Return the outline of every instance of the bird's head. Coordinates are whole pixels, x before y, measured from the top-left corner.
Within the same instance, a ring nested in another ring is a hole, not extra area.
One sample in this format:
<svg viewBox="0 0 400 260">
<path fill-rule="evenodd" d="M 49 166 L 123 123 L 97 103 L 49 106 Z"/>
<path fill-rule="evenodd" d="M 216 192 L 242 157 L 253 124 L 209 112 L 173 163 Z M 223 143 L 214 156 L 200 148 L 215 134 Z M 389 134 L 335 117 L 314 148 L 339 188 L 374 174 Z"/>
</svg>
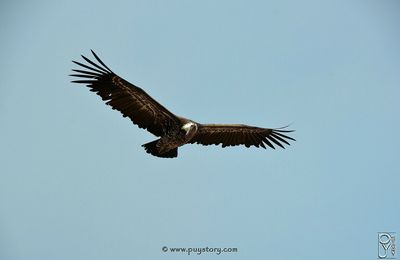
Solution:
<svg viewBox="0 0 400 260">
<path fill-rule="evenodd" d="M 185 131 L 186 135 L 188 135 L 193 129 L 197 129 L 197 124 L 196 124 L 193 122 L 189 122 L 185 124 L 180 128 Z"/>
</svg>

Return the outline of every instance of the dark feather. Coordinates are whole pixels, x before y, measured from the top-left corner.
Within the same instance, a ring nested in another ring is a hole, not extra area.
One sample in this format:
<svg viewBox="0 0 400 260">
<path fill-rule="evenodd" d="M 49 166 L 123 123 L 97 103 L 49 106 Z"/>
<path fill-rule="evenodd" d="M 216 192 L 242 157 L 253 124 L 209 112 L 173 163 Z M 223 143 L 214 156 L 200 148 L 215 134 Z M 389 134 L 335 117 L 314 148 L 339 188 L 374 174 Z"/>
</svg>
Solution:
<svg viewBox="0 0 400 260">
<path fill-rule="evenodd" d="M 113 73 L 112 70 L 107 67 L 104 63 L 96 54 L 92 49 L 91 52 L 98 62 L 110 72 Z"/>
<path fill-rule="evenodd" d="M 120 111 L 124 117 L 129 117 L 133 123 L 147 130 L 157 136 L 162 136 L 171 131 L 177 131 L 180 125 L 180 119 L 147 94 L 144 90 L 128 82 L 111 71 L 92 50 L 92 54 L 100 65 L 82 55 L 82 57 L 89 65 L 74 61 L 74 63 L 88 70 L 73 69 L 73 71 L 80 73 L 70 75 L 77 78 L 91 78 L 91 80 L 75 80 L 71 82 L 77 83 L 87 84 L 91 91 L 99 95 L 109 105 L 114 109 Z"/>
<path fill-rule="evenodd" d="M 84 74 L 96 76 L 101 76 L 102 74 L 91 72 L 82 70 L 72 69 L 72 71 Z"/>
<path fill-rule="evenodd" d="M 80 74 L 70 74 L 69 76 L 77 77 L 86 78 L 95 78 L 99 76 L 96 76 L 90 75 Z"/>
<path fill-rule="evenodd" d="M 90 70 L 95 71 L 101 74 L 105 74 L 103 72 L 87 65 L 81 63 L 76 61 L 73 61 L 74 63 L 85 68 Z"/>
<path fill-rule="evenodd" d="M 87 58 L 85 56 L 81 55 L 82 58 L 89 63 L 105 73 L 108 73 L 111 72 L 101 67 L 93 62 Z"/>
<path fill-rule="evenodd" d="M 266 148 L 265 144 L 274 149 L 275 149 L 274 144 L 283 148 L 285 148 L 283 144 L 290 145 L 286 139 L 295 141 L 296 140 L 280 133 L 288 133 L 293 131 L 287 130 L 263 128 L 244 125 L 224 125 L 210 124 L 208 125 L 199 125 L 198 131 L 194 137 L 190 141 L 190 143 L 194 143 L 206 145 L 215 144 L 215 145 L 222 144 L 222 147 L 230 146 L 243 145 L 247 147 L 253 146 Z"/>
</svg>

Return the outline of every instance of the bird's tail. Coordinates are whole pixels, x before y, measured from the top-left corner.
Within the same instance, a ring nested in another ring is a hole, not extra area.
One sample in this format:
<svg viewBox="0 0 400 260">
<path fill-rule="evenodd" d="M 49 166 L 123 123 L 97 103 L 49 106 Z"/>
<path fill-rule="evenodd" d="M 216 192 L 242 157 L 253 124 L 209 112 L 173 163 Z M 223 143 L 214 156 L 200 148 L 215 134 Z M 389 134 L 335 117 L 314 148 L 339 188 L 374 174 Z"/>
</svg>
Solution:
<svg viewBox="0 0 400 260">
<path fill-rule="evenodd" d="M 158 140 L 156 140 L 142 145 L 147 153 L 151 154 L 154 156 L 160 157 L 163 158 L 173 158 L 177 157 L 178 153 L 178 148 L 175 148 L 169 151 L 164 153 L 160 153 L 158 148 L 157 146 Z"/>
</svg>

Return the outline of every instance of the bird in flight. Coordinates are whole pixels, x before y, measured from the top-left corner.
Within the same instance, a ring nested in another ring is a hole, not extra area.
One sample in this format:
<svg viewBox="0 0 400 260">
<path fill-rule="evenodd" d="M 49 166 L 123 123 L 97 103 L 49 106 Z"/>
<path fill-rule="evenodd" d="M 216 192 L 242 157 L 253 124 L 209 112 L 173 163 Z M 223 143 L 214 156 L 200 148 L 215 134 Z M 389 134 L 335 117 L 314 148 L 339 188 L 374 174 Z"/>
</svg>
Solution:
<svg viewBox="0 0 400 260">
<path fill-rule="evenodd" d="M 274 129 L 258 127 L 241 124 L 201 124 L 189 119 L 175 115 L 154 99 L 141 88 L 132 84 L 120 77 L 107 67 L 93 51 L 91 51 L 98 64 L 82 55 L 87 64 L 72 61 L 81 68 L 72 70 L 76 73 L 69 76 L 80 78 L 71 82 L 85 84 L 93 92 L 94 92 L 102 98 L 112 109 L 120 111 L 124 117 L 129 117 L 133 123 L 160 138 L 151 142 L 142 145 L 147 153 L 163 158 L 175 158 L 178 154 L 178 148 L 186 144 L 218 145 L 220 144 L 224 147 L 242 145 L 248 147 L 252 146 L 259 147 L 266 149 L 266 145 L 271 148 L 275 149 L 274 144 L 284 149 L 284 145 L 290 145 L 289 140 L 296 141 L 291 137 L 287 136 L 287 134 L 294 131 L 283 128 Z"/>
</svg>

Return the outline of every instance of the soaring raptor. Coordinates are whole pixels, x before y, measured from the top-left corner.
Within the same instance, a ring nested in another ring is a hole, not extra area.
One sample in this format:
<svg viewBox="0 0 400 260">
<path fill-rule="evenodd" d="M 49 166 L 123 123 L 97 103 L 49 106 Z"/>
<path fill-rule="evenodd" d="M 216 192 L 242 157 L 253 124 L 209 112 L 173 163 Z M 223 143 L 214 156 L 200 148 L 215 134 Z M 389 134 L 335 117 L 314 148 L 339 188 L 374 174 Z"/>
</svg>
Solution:
<svg viewBox="0 0 400 260">
<path fill-rule="evenodd" d="M 73 62 L 83 68 L 72 70 L 78 74 L 71 74 L 70 76 L 81 78 L 72 82 L 85 84 L 90 90 L 98 95 L 109 105 L 114 109 L 120 111 L 124 117 L 129 117 L 133 123 L 147 130 L 151 133 L 160 138 L 156 140 L 142 145 L 146 152 L 158 157 L 167 158 L 173 158 L 178 156 L 178 147 L 182 146 L 188 143 L 195 144 L 209 145 L 213 144 L 217 145 L 222 144 L 222 147 L 241 145 L 261 147 L 265 149 L 266 145 L 274 149 L 274 144 L 283 148 L 284 144 L 289 145 L 289 140 L 295 141 L 296 140 L 286 135 L 293 130 L 263 128 L 241 124 L 201 124 L 189 119 L 178 116 L 172 113 L 149 95 L 141 88 L 130 83 L 117 75 L 103 63 L 95 53 L 91 51 L 98 64 L 81 55 L 87 64 L 74 61 Z"/>
</svg>

